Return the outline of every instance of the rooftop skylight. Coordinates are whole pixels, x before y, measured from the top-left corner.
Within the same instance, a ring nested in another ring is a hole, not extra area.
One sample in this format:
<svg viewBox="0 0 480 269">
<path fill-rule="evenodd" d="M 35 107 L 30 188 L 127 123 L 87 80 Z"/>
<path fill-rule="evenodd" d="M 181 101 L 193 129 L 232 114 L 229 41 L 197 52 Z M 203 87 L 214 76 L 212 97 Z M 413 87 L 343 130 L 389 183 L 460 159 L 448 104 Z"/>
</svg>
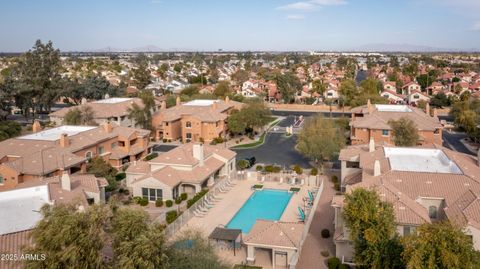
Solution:
<svg viewBox="0 0 480 269">
<path fill-rule="evenodd" d="M 384 147 L 385 155 L 389 160 L 390 164 L 392 170 L 400 171 L 417 172 L 441 173 L 456 174 L 462 174 L 462 172 L 455 162 L 449 159 L 443 151 L 438 149 L 401 148 L 394 148 Z"/>
</svg>

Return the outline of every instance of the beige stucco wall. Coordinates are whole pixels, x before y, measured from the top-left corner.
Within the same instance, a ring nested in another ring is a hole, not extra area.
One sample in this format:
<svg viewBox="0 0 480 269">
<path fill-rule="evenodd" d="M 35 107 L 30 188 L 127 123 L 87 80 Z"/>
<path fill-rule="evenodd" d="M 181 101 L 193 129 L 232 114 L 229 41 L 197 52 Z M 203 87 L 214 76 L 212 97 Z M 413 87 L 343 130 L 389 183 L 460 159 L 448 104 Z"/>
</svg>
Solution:
<svg viewBox="0 0 480 269">
<path fill-rule="evenodd" d="M 131 184 L 132 188 L 133 196 L 137 196 L 142 197 L 142 188 L 147 188 L 162 189 L 163 191 L 163 200 L 173 200 L 172 192 L 172 188 L 169 186 L 153 178 L 147 178 L 147 179 Z"/>
</svg>

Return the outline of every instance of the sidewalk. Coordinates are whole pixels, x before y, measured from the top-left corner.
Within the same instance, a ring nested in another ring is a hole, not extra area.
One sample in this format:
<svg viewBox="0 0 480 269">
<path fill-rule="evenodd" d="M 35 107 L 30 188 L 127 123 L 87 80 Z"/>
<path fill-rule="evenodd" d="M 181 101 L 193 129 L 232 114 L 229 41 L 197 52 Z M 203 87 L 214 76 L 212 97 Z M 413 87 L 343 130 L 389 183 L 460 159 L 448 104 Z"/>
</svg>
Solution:
<svg viewBox="0 0 480 269">
<path fill-rule="evenodd" d="M 304 243 L 297 268 L 302 269 L 327 268 L 325 262 L 326 258 L 321 255 L 321 251 L 327 250 L 330 252 L 330 256 L 334 256 L 335 252 L 335 246 L 332 237 L 325 239 L 321 238 L 321 230 L 327 227 L 330 231 L 330 234 L 333 235 L 334 231 L 333 223 L 334 219 L 334 210 L 331 206 L 331 202 L 335 192 L 333 188 L 333 183 L 329 180 L 324 181 L 324 189 L 313 219 L 308 236 Z"/>
</svg>

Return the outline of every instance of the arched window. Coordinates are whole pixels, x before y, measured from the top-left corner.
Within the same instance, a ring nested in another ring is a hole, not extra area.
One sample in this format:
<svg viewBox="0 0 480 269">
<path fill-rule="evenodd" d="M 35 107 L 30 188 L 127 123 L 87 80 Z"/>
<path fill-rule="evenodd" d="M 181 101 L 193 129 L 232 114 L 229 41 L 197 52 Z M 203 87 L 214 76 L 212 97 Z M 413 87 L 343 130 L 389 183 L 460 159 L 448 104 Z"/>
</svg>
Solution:
<svg viewBox="0 0 480 269">
<path fill-rule="evenodd" d="M 436 219 L 437 217 L 437 207 L 435 206 L 429 206 L 429 217 L 433 219 Z"/>
<path fill-rule="evenodd" d="M 187 121 L 189 122 L 186 122 L 186 126 L 187 128 L 191 128 L 192 125 L 191 122 Z"/>
<path fill-rule="evenodd" d="M 85 156 L 87 159 L 91 159 L 92 157 L 92 153 L 93 152 L 90 151 L 86 152 Z"/>
</svg>

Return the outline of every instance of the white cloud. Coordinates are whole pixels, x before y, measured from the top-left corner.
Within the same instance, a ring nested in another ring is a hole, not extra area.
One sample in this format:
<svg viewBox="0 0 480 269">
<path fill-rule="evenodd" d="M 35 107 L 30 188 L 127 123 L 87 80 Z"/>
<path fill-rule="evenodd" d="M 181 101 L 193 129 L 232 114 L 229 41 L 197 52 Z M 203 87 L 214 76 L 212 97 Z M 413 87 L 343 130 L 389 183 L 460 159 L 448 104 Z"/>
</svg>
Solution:
<svg viewBox="0 0 480 269">
<path fill-rule="evenodd" d="M 480 31 L 480 20 L 475 22 L 474 23 L 472 27 L 472 30 L 475 31 Z"/>
<path fill-rule="evenodd" d="M 276 8 L 276 9 L 281 10 L 289 10 L 304 11 L 306 11 L 304 12 L 317 10 L 325 6 L 328 6 L 343 5 L 348 3 L 344 0 L 308 0 L 310 1 L 305 1 L 297 2 L 281 6 Z"/>
<path fill-rule="evenodd" d="M 322 6 L 342 5 L 346 4 L 348 3 L 344 0 L 311 0 L 310 3 Z"/>
<path fill-rule="evenodd" d="M 292 20 L 303 20 L 305 17 L 303 15 L 293 14 L 291 15 L 287 15 L 287 19 Z"/>
<path fill-rule="evenodd" d="M 292 10 L 311 11 L 317 9 L 319 6 L 315 4 L 308 2 L 295 2 L 297 3 L 288 4 L 283 6 L 277 7 L 277 9 L 282 10 Z"/>
</svg>

